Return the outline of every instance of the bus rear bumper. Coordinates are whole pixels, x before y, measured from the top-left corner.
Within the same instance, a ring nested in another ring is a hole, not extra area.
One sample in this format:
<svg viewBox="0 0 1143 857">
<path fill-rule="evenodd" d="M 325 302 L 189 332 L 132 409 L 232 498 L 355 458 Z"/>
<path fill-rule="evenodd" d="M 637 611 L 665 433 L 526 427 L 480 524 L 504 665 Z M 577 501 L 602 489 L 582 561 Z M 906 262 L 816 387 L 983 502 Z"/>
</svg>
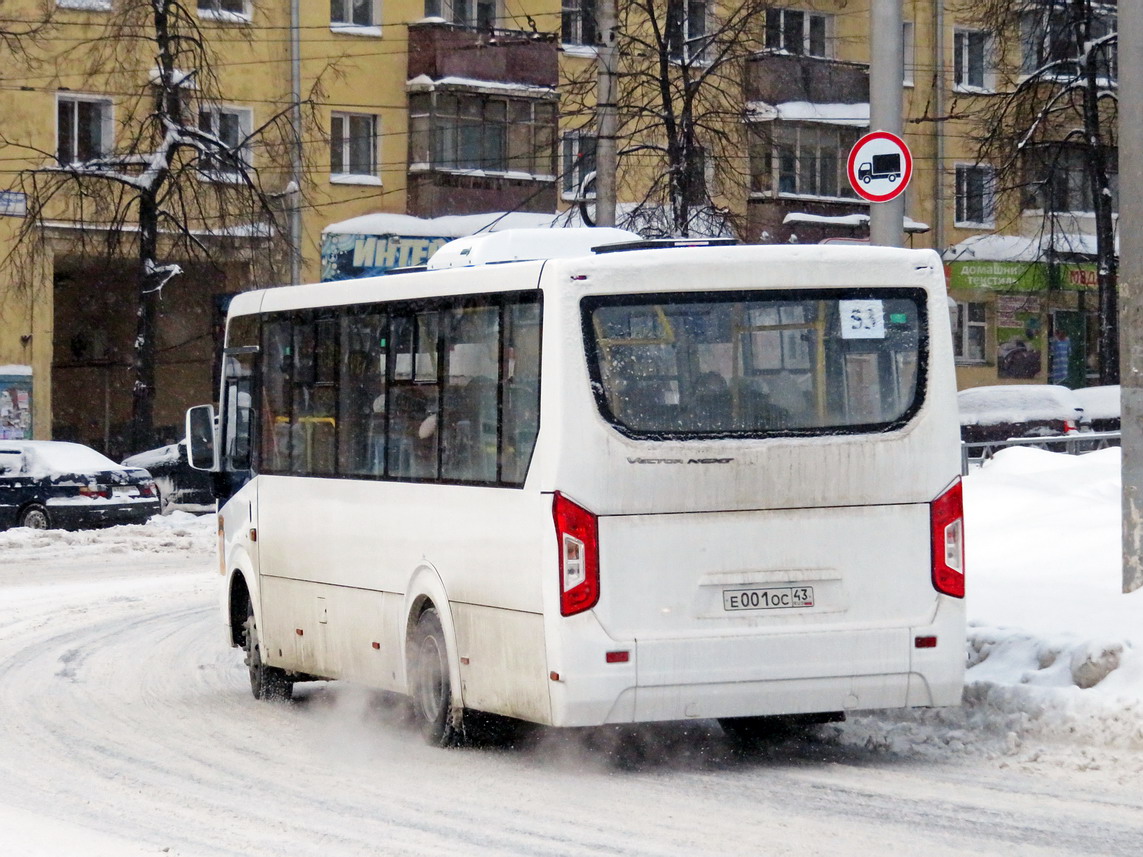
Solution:
<svg viewBox="0 0 1143 857">
<path fill-rule="evenodd" d="M 590 676 L 569 671 L 552 697 L 552 723 L 563 727 L 623 723 L 959 705 L 961 701 L 965 655 L 963 630 L 958 633 L 954 622 L 942 627 L 871 629 L 743 637 L 649 640 L 613 648 L 630 650 L 630 661 L 611 671 L 593 667 Z M 917 644 L 935 636 L 937 645 Z"/>
</svg>

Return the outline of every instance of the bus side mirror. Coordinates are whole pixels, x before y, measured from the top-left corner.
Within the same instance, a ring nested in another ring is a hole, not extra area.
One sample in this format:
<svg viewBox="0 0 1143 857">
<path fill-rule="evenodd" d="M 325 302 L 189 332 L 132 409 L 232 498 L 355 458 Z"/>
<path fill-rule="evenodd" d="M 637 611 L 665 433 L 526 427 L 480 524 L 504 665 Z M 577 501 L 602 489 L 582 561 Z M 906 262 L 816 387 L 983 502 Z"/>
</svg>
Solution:
<svg viewBox="0 0 1143 857">
<path fill-rule="evenodd" d="M 186 433 L 189 466 L 197 470 L 209 471 L 217 469 L 217 460 L 215 440 L 215 418 L 213 405 L 202 405 L 189 408 L 186 417 Z"/>
</svg>

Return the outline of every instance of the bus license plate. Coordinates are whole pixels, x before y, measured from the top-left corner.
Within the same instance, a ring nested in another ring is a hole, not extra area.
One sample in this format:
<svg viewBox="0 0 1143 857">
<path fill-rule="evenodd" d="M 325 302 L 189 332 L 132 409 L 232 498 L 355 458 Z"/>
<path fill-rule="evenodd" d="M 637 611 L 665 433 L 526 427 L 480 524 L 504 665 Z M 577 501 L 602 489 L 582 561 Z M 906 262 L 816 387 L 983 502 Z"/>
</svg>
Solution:
<svg viewBox="0 0 1143 857">
<path fill-rule="evenodd" d="M 724 611 L 798 608 L 814 607 L 813 587 L 801 586 L 796 587 L 723 590 Z"/>
</svg>

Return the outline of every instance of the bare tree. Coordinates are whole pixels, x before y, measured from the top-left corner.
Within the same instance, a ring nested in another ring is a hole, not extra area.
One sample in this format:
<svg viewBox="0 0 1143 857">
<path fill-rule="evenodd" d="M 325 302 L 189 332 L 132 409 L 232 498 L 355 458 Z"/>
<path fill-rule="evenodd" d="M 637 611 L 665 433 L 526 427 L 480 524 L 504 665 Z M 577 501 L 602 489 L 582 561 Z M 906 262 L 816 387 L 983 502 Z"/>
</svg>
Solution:
<svg viewBox="0 0 1143 857">
<path fill-rule="evenodd" d="M 86 62 L 91 80 L 108 82 L 120 96 L 117 100 L 118 133 L 114 145 L 87 152 L 61 141 L 56 152 L 31 151 L 41 163 L 22 173 L 22 189 L 28 196 L 28 213 L 17 247 L 26 263 L 51 222 L 72 222 L 72 252 L 92 260 L 135 259 L 136 335 L 133 342 L 130 442 L 138 450 L 152 443 L 157 349 L 156 331 L 162 290 L 183 271 L 180 262 L 204 263 L 218 268 L 238 255 L 252 279 L 275 280 L 295 248 L 289 246 L 286 200 L 299 192 L 300 176 L 292 176 L 291 159 L 303 132 L 292 119 L 300 107 L 285 93 L 274 110 L 256 127 L 247 127 L 219 108 L 225 101 L 217 72 L 221 65 L 194 3 L 181 0 L 118 0 L 97 38 L 71 48 L 71 55 Z M 256 147 L 258 167 L 250 158 Z M 319 96 L 315 88 L 306 104 Z"/>
<path fill-rule="evenodd" d="M 743 199 L 749 183 L 746 131 L 742 108 L 747 59 L 764 48 L 766 5 L 759 0 L 717 5 L 697 0 L 619 0 L 618 21 L 619 84 L 618 99 L 619 128 L 617 138 L 621 195 L 638 201 L 634 207 L 618 215 L 619 224 L 652 235 L 688 236 L 734 231 L 742 226 L 735 213 L 720 205 L 719 199 Z M 594 114 L 595 68 L 589 68 L 561 83 L 564 113 L 580 119 L 582 128 L 589 128 Z"/>
<path fill-rule="evenodd" d="M 35 7 L 36 11 L 30 16 L 25 18 L 9 17 L 9 10 L 12 4 L 4 0 L 0 0 L 0 44 L 9 56 L 18 57 L 26 63 L 35 61 L 31 48 L 40 44 L 42 38 L 51 28 L 56 5 L 50 0 L 40 0 Z"/>
<path fill-rule="evenodd" d="M 1001 78 L 996 94 L 980 99 L 978 144 L 980 160 L 994 166 L 998 193 L 1018 195 L 1021 210 L 1042 209 L 1046 251 L 1051 255 L 1059 245 L 1057 233 L 1075 232 L 1075 223 L 1061 221 L 1061 214 L 1079 209 L 1093 212 L 1097 262 L 1100 340 L 1098 346 L 1100 384 L 1118 383 L 1117 266 L 1114 237 L 1117 106 L 1117 40 L 1114 6 L 1102 0 L 976 0 L 968 13 L 994 34 Z"/>
</svg>

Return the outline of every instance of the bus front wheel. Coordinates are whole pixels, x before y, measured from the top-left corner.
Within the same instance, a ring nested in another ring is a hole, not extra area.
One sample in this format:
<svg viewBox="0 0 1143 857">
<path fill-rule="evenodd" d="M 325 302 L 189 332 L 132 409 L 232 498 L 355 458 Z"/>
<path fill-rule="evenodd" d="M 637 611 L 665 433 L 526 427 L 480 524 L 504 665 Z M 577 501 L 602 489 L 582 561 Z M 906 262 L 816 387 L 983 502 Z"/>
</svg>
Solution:
<svg viewBox="0 0 1143 857">
<path fill-rule="evenodd" d="M 254 698 L 272 701 L 287 701 L 292 697 L 293 683 L 284 670 L 266 665 L 263 660 L 259 635 L 252 604 L 247 603 L 247 618 L 244 624 L 244 638 L 245 662 L 248 668 L 252 694 Z"/>
<path fill-rule="evenodd" d="M 436 609 L 430 606 L 419 615 L 410 640 L 408 666 L 410 678 L 410 690 L 415 718 L 427 743 L 439 746 L 450 746 L 460 743 L 461 731 L 452 723 L 452 695 L 448 655 L 442 626 Z"/>
</svg>

